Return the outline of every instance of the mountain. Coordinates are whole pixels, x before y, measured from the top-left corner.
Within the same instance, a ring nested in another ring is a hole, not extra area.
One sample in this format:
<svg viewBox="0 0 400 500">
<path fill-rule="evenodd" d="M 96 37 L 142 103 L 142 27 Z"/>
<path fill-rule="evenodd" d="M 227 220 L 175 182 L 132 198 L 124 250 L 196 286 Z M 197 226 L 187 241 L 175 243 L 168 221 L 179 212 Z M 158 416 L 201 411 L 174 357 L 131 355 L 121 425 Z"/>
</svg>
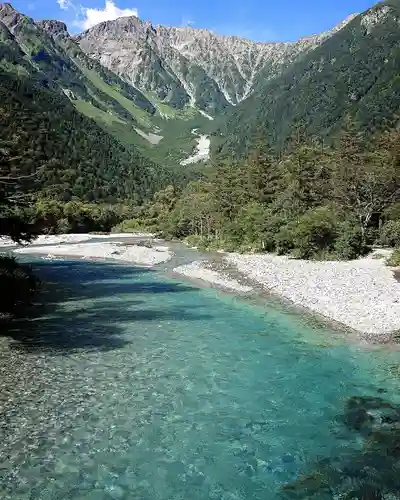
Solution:
<svg viewBox="0 0 400 500">
<path fill-rule="evenodd" d="M 143 155 L 156 162 L 162 161 L 166 165 L 177 165 L 181 159 L 189 155 L 196 141 L 190 131 L 207 121 L 199 112 L 193 109 L 182 110 L 178 112 L 166 105 L 160 110 L 136 87 L 123 80 L 119 76 L 86 55 L 69 34 L 64 23 L 57 21 L 36 21 L 20 13 L 9 4 L 0 4 L 0 21 L 8 33 L 0 38 L 0 51 L 10 51 L 10 40 L 6 41 L 4 37 L 11 38 L 15 50 L 23 53 L 15 67 L 5 66 L 5 57 L 2 63 L 2 70 L 23 71 L 26 77 L 33 77 L 41 79 L 42 83 L 56 92 L 62 91 L 80 113 L 96 121 L 101 128 L 128 147 L 133 146 Z M 166 130 L 160 135 L 164 125 Z"/>
<path fill-rule="evenodd" d="M 255 138 L 265 137 L 278 150 L 284 148 L 286 143 L 298 130 L 306 139 L 315 136 L 330 138 L 341 128 L 344 120 L 350 118 L 357 129 L 366 129 L 372 134 L 384 127 L 398 126 L 400 104 L 400 2 L 388 1 L 377 5 L 356 17 L 313 49 L 309 51 L 274 78 L 262 77 L 254 84 L 254 93 L 220 120 L 215 135 L 214 154 L 226 156 L 247 154 L 253 147 Z"/>
<path fill-rule="evenodd" d="M 151 114 L 155 112 L 155 108 L 151 103 L 141 92 L 122 81 L 119 77 L 86 56 L 70 37 L 64 23 L 56 21 L 44 21 L 36 23 L 30 18 L 19 13 L 9 4 L 1 4 L 0 9 L 0 20 L 8 29 L 31 64 L 31 72 L 41 72 L 45 77 L 49 85 L 60 88 L 71 100 L 88 102 L 106 112 L 114 112 L 118 115 L 127 117 L 129 112 L 118 101 L 117 96 L 110 96 L 106 86 L 117 88 L 120 95 L 136 106 L 138 110 L 143 110 Z M 129 119 L 136 119 L 135 112 L 129 115 Z"/>
<path fill-rule="evenodd" d="M 70 36 L 64 23 L 57 21 L 36 21 L 19 13 L 9 4 L 0 4 L 0 44 L 1 68 L 8 74 L 33 80 L 53 92 L 64 95 L 77 112 L 92 120 L 125 147 L 158 164 L 180 168 L 196 146 L 195 130 L 200 134 L 212 134 L 213 156 L 241 156 L 253 149 L 255 138 L 267 138 L 278 151 L 285 148 L 288 141 L 299 128 L 305 138 L 317 135 L 329 137 L 335 134 L 347 116 L 360 128 L 378 129 L 384 124 L 395 125 L 397 118 L 399 87 L 398 78 L 399 2 L 392 0 L 380 4 L 359 15 L 353 15 L 329 31 L 288 43 L 257 43 L 237 37 L 222 36 L 207 30 L 184 27 L 154 26 L 135 17 L 126 17 L 102 23 L 75 37 Z"/>
<path fill-rule="evenodd" d="M 255 81 L 263 74 L 268 80 L 279 74 L 303 54 L 319 46 L 325 40 L 344 27 L 351 18 L 330 31 L 319 35 L 302 39 L 294 43 L 255 43 L 242 38 L 221 36 L 208 30 L 185 27 L 180 28 L 156 26 L 132 16 L 101 23 L 75 38 L 83 50 L 91 57 L 118 74 L 127 81 L 144 91 L 151 92 L 159 99 L 178 109 L 190 104 L 211 115 L 217 115 L 247 98 L 252 93 Z"/>
<path fill-rule="evenodd" d="M 14 175 L 36 175 L 41 190 L 48 195 L 65 200 L 75 197 L 89 201 L 115 201 L 120 199 L 143 200 L 166 181 L 168 174 L 145 157 L 135 148 L 125 146 L 75 107 L 76 103 L 90 98 L 95 102 L 103 96 L 81 70 L 75 69 L 77 65 L 59 44 L 29 18 L 18 13 L 8 4 L 0 5 L 0 113 L 2 117 L 0 131 L 0 159 L 2 170 Z M 110 113 L 117 102 L 111 101 L 105 109 Z M 63 31 L 63 26 L 59 23 L 54 29 Z M 117 75 L 109 75 L 117 82 Z"/>
</svg>

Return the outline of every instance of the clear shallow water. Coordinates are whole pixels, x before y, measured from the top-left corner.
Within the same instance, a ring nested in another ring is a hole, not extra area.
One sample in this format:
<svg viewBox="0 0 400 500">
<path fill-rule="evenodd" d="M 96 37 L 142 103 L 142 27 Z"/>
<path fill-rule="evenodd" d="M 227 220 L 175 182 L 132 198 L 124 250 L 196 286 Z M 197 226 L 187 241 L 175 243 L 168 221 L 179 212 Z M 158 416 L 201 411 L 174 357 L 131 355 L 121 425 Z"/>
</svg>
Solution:
<svg viewBox="0 0 400 500">
<path fill-rule="evenodd" d="M 296 478 L 318 458 L 344 454 L 362 447 L 359 438 L 345 428 L 341 421 L 346 398 L 357 395 L 382 396 L 393 401 L 399 401 L 397 389 L 400 354 L 365 350 L 344 344 L 330 331 L 312 329 L 298 317 L 270 308 L 265 309 L 210 290 L 198 289 L 148 270 L 113 264 L 74 262 L 43 262 L 35 264 L 44 280 L 57 283 L 51 287 L 48 299 L 54 303 L 48 314 L 12 332 L 13 339 L 1 338 L 0 363 L 1 390 L 0 447 L 0 498 L 26 499 L 136 499 L 141 500 L 278 499 L 281 486 Z"/>
</svg>

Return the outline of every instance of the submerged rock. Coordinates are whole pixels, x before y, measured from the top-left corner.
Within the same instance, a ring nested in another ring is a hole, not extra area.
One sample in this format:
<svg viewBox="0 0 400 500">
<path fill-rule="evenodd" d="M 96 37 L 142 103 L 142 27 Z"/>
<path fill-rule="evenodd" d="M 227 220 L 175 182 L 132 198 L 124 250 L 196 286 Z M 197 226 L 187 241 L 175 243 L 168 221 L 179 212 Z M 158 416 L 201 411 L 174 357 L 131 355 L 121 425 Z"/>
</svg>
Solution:
<svg viewBox="0 0 400 500">
<path fill-rule="evenodd" d="M 381 398 L 377 397 L 360 397 L 353 397 L 348 400 L 345 412 L 344 419 L 345 424 L 351 429 L 359 431 L 365 429 L 375 430 L 385 426 L 400 422 L 400 407 L 395 406 Z"/>
<path fill-rule="evenodd" d="M 342 420 L 349 429 L 359 432 L 366 436 L 363 449 L 359 451 L 355 450 L 344 456 L 326 458 L 316 463 L 313 470 L 299 477 L 297 481 L 282 487 L 282 497 L 288 499 L 309 499 L 322 500 L 326 498 L 338 500 L 393 500 L 400 499 L 400 407 L 378 397 L 361 397 L 357 396 L 348 399 Z"/>
</svg>

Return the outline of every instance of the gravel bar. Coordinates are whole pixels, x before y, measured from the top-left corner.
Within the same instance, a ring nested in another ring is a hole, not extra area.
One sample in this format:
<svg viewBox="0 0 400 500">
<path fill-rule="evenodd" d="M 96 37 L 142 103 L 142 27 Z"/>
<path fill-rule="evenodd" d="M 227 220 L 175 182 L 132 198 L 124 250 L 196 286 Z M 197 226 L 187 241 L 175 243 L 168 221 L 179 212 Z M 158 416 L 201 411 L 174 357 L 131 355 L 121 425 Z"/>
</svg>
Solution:
<svg viewBox="0 0 400 500">
<path fill-rule="evenodd" d="M 235 265 L 237 270 L 267 290 L 290 300 L 296 305 L 304 307 L 325 317 L 340 323 L 362 334 L 364 338 L 371 341 L 384 342 L 390 340 L 395 332 L 400 329 L 400 284 L 395 278 L 392 270 L 385 265 L 385 261 L 374 256 L 346 262 L 328 261 L 320 262 L 291 259 L 287 257 L 268 254 L 258 255 L 233 254 L 225 254 L 224 259 L 231 265 Z"/>
</svg>

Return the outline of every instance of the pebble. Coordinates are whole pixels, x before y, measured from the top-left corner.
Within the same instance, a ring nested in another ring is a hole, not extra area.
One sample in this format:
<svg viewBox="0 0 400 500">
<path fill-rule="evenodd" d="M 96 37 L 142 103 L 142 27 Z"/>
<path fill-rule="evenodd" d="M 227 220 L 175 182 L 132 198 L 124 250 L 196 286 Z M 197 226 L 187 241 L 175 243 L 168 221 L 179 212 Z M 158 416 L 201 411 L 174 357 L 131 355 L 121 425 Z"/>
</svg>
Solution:
<svg viewBox="0 0 400 500">
<path fill-rule="evenodd" d="M 286 256 L 278 256 L 270 254 L 256 255 L 233 254 L 225 254 L 224 259 L 231 265 L 235 265 L 239 271 L 262 286 L 266 290 L 271 291 L 299 305 L 364 334 L 368 340 L 387 340 L 388 335 L 400 329 L 400 283 L 394 278 L 392 270 L 386 265 L 384 260 L 371 257 L 350 261 L 310 261 L 290 259 Z"/>
<path fill-rule="evenodd" d="M 174 272 L 181 274 L 190 278 L 200 279 L 200 280 L 220 286 L 226 289 L 244 293 L 252 291 L 251 287 L 242 285 L 236 280 L 232 279 L 220 272 L 214 270 L 208 269 L 205 265 L 204 261 L 196 261 L 186 265 L 180 266 L 174 269 Z"/>
</svg>

